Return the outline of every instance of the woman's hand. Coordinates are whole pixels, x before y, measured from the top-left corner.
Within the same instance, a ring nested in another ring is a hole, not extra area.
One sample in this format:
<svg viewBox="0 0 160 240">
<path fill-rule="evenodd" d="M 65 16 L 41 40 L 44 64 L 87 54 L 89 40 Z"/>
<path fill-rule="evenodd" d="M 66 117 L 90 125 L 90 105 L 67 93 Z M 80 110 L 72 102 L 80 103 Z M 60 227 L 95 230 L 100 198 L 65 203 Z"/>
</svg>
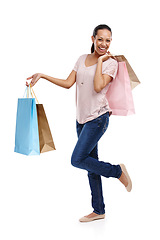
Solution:
<svg viewBox="0 0 160 240">
<path fill-rule="evenodd" d="M 98 58 L 98 62 L 99 60 L 103 62 L 107 60 L 111 57 L 111 58 L 115 59 L 115 58 L 108 50 L 107 54 L 103 55 Z"/>
<path fill-rule="evenodd" d="M 30 82 L 32 88 L 36 83 L 42 76 L 42 74 L 41 73 L 37 73 L 33 75 L 32 76 L 27 78 L 27 80 L 30 80 L 31 78 L 31 82 Z M 29 83 L 27 82 L 26 81 L 26 86 L 29 86 Z"/>
</svg>

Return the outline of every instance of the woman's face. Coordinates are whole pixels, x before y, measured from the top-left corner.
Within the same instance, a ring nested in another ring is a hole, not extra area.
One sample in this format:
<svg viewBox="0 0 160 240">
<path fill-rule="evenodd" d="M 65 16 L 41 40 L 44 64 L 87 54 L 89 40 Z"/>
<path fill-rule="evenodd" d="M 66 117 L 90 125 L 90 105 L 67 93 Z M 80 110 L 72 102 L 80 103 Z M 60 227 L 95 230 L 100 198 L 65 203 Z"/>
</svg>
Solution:
<svg viewBox="0 0 160 240">
<path fill-rule="evenodd" d="M 92 41 L 94 44 L 94 48 L 96 53 L 98 53 L 98 55 L 102 55 L 106 54 L 108 50 L 111 43 L 112 38 L 111 33 L 109 30 L 105 29 L 102 29 L 98 30 L 97 34 L 94 39 L 93 35 L 92 37 Z"/>
</svg>

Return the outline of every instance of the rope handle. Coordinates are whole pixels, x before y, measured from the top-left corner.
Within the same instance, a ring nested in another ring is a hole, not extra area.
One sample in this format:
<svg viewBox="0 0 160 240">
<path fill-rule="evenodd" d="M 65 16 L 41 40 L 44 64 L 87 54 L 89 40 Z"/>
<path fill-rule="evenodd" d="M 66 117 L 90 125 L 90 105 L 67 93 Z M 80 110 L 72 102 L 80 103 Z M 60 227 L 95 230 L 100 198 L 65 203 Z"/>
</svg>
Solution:
<svg viewBox="0 0 160 240">
<path fill-rule="evenodd" d="M 39 104 L 39 103 L 34 91 L 33 90 L 33 89 L 30 85 L 30 83 L 28 87 L 27 85 L 27 97 L 28 99 L 30 94 L 32 97 L 33 98 L 35 98 L 37 103 Z M 25 90 L 25 92 L 26 92 L 26 91 Z"/>
<path fill-rule="evenodd" d="M 34 91 L 32 90 L 34 89 L 30 86 L 31 93 L 32 97 L 34 96 L 36 100 L 37 103 L 39 104 L 39 103 Z"/>
</svg>

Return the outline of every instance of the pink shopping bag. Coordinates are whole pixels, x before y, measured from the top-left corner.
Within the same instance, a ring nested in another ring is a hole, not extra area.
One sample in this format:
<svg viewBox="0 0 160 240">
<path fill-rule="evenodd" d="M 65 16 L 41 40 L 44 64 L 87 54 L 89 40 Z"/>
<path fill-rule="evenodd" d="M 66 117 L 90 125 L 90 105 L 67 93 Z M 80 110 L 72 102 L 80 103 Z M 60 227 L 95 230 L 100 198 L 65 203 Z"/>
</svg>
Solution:
<svg viewBox="0 0 160 240">
<path fill-rule="evenodd" d="M 111 83 L 111 84 L 106 94 L 107 99 L 113 115 L 125 116 L 133 114 L 135 114 L 135 111 L 133 99 L 131 87 L 129 75 L 127 70 L 126 63 L 124 62 L 118 62 L 118 69 L 117 74 L 115 78 Z"/>
</svg>

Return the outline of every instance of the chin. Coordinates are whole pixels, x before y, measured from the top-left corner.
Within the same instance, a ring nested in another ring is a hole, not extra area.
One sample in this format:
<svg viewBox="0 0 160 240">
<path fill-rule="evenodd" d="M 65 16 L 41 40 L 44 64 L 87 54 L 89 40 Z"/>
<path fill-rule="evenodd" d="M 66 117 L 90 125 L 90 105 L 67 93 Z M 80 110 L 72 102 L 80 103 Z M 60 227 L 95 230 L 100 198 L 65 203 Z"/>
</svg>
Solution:
<svg viewBox="0 0 160 240">
<path fill-rule="evenodd" d="M 102 53 L 98 51 L 96 51 L 96 53 L 97 55 L 102 56 L 106 54 L 106 52 L 104 53 Z"/>
<path fill-rule="evenodd" d="M 104 52 L 102 52 L 98 50 L 95 50 L 98 55 L 101 56 L 105 55 L 107 53 L 108 49 Z"/>
</svg>

